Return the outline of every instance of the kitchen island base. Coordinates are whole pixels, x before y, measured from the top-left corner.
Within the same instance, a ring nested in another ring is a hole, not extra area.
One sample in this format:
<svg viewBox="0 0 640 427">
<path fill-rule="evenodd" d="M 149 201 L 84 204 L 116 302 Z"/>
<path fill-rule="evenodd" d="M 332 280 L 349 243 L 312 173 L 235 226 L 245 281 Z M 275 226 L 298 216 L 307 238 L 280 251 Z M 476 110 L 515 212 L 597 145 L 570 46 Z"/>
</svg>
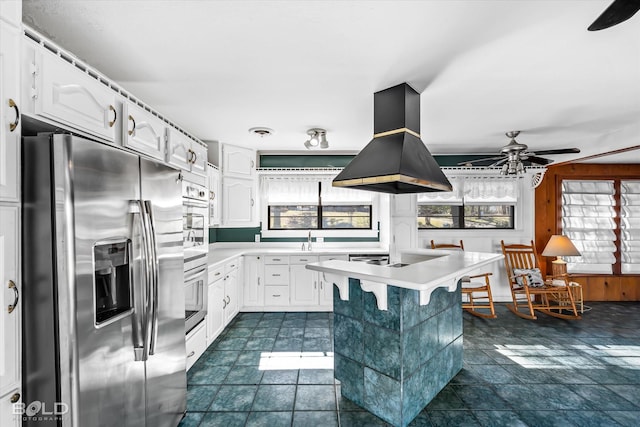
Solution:
<svg viewBox="0 0 640 427">
<path fill-rule="evenodd" d="M 348 289 L 348 300 L 341 300 L 338 289 L 334 286 L 334 338 L 335 376 L 341 383 L 341 394 L 345 397 L 394 426 L 406 427 L 462 368 L 463 352 L 462 319 L 460 283 L 452 293 L 446 287 L 434 289 L 428 304 L 420 305 L 420 291 L 387 285 L 387 310 L 378 310 L 374 293 L 363 291 L 359 279 L 349 278 Z"/>
</svg>

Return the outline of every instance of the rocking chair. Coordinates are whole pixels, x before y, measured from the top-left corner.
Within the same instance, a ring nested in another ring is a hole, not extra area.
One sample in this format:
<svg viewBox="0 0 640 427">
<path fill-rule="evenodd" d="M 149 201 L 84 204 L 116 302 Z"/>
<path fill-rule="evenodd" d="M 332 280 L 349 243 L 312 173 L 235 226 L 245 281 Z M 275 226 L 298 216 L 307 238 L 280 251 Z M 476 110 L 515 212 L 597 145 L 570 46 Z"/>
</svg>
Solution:
<svg viewBox="0 0 640 427">
<path fill-rule="evenodd" d="M 462 295 L 467 297 L 467 300 L 462 302 L 462 308 L 471 314 L 478 317 L 485 318 L 496 318 L 491 291 L 489 277 L 492 273 L 490 272 L 462 278 L 463 286 L 461 289 Z M 431 249 L 464 250 L 464 245 L 461 239 L 459 245 L 446 243 L 437 244 L 431 239 Z M 484 276 L 484 282 L 472 282 L 471 279 L 483 278 Z M 479 309 L 488 309 L 489 313 L 477 311 Z M 483 300 L 478 303 L 478 299 Z"/>
<path fill-rule="evenodd" d="M 513 313 L 523 318 L 533 320 L 537 319 L 534 311 L 539 311 L 554 317 L 577 320 L 581 318 L 576 309 L 573 293 L 570 288 L 567 279 L 563 285 L 558 285 L 556 281 L 550 283 L 545 281 L 540 270 L 540 264 L 534 242 L 529 245 L 521 244 L 506 244 L 501 241 L 507 275 L 514 304 L 506 305 Z M 570 314 L 565 314 L 566 310 Z"/>
</svg>

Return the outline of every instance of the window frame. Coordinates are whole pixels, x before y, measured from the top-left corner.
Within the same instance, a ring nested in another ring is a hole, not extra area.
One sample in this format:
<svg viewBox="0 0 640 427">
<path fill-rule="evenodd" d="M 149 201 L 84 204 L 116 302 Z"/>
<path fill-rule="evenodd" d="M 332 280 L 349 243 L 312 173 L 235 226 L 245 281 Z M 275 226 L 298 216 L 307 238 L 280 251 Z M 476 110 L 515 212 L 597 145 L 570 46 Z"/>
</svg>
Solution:
<svg viewBox="0 0 640 427">
<path fill-rule="evenodd" d="M 330 205 L 322 205 L 316 204 L 312 205 L 308 204 L 291 204 L 293 205 L 285 204 L 281 204 L 267 205 L 267 230 L 272 231 L 288 231 L 311 230 L 329 230 L 333 231 L 337 230 L 341 231 L 346 230 L 356 231 L 373 230 L 373 204 L 347 204 L 341 203 L 337 204 L 335 203 Z M 271 228 L 271 208 L 278 206 L 312 206 L 316 208 L 317 227 L 291 228 Z M 357 206 L 361 207 L 364 206 L 369 208 L 369 227 L 366 228 L 362 227 L 323 227 L 324 218 L 323 211 L 324 207 L 328 207 L 330 206 Z"/>
<path fill-rule="evenodd" d="M 421 218 L 419 211 L 420 206 L 450 206 L 452 211 L 455 209 L 460 213 L 457 215 L 458 221 L 458 227 L 421 227 L 419 222 L 418 225 L 418 230 L 486 230 L 516 230 L 516 204 L 510 204 L 485 203 L 461 204 L 453 204 L 439 203 L 437 204 L 425 202 L 418 202 L 416 212 L 417 218 Z M 510 206 L 510 227 L 465 227 L 465 207 L 469 206 Z"/>
</svg>

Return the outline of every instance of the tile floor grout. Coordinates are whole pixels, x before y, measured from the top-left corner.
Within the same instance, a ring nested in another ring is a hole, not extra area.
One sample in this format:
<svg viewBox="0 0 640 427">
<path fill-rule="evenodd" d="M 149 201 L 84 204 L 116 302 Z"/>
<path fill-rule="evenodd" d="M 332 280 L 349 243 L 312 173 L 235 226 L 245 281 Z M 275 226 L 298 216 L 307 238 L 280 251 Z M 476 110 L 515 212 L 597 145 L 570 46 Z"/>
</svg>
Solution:
<svg viewBox="0 0 640 427">
<path fill-rule="evenodd" d="M 465 352 L 463 369 L 418 416 L 410 426 L 469 425 L 510 425 L 531 426 L 562 425 L 635 426 L 640 418 L 640 333 L 636 327 L 640 322 L 639 303 L 593 303 L 594 310 L 585 314 L 582 321 L 573 322 L 542 316 L 536 321 L 520 320 L 498 303 L 498 319 L 478 319 L 464 313 Z M 241 313 L 211 346 L 189 373 L 189 390 L 188 412 L 180 427 L 241 426 L 335 426 L 344 427 L 389 425 L 340 396 L 339 382 L 320 370 L 296 369 L 296 375 L 256 373 L 260 361 L 254 351 L 270 352 L 287 351 L 281 345 L 292 345 L 293 351 L 332 351 L 332 339 L 306 337 L 307 324 L 311 328 L 310 335 L 330 336 L 333 327 L 329 314 L 309 313 L 295 315 L 304 322 L 285 322 L 291 313 Z M 237 387 L 252 387 L 253 397 L 247 406 L 224 406 L 223 398 L 231 396 Z M 278 402 L 279 396 L 264 396 L 274 389 L 261 386 L 285 386 L 288 401 Z M 256 331 L 263 320 L 275 331 L 259 330 L 259 334 L 270 334 L 267 340 L 250 341 Z M 233 342 L 234 334 L 248 334 L 244 339 Z M 332 387 L 331 399 L 326 397 L 327 385 Z M 330 410 L 320 402 L 333 400 Z M 259 410 L 259 408 L 289 408 L 285 410 Z M 312 321 L 323 316 L 326 322 Z M 233 358 L 231 365 L 219 365 L 215 363 L 228 363 Z M 298 337 L 292 342 L 290 335 Z"/>
</svg>

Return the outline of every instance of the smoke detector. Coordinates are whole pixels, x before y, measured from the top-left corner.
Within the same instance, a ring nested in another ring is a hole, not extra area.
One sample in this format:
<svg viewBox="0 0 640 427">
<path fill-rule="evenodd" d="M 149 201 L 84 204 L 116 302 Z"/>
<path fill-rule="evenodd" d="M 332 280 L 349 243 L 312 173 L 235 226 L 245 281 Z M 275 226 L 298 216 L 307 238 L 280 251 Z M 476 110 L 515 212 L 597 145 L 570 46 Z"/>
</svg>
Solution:
<svg viewBox="0 0 640 427">
<path fill-rule="evenodd" d="M 249 133 L 257 135 L 261 137 L 269 136 L 273 134 L 275 132 L 271 129 L 266 127 L 254 127 L 249 129 Z"/>
</svg>

